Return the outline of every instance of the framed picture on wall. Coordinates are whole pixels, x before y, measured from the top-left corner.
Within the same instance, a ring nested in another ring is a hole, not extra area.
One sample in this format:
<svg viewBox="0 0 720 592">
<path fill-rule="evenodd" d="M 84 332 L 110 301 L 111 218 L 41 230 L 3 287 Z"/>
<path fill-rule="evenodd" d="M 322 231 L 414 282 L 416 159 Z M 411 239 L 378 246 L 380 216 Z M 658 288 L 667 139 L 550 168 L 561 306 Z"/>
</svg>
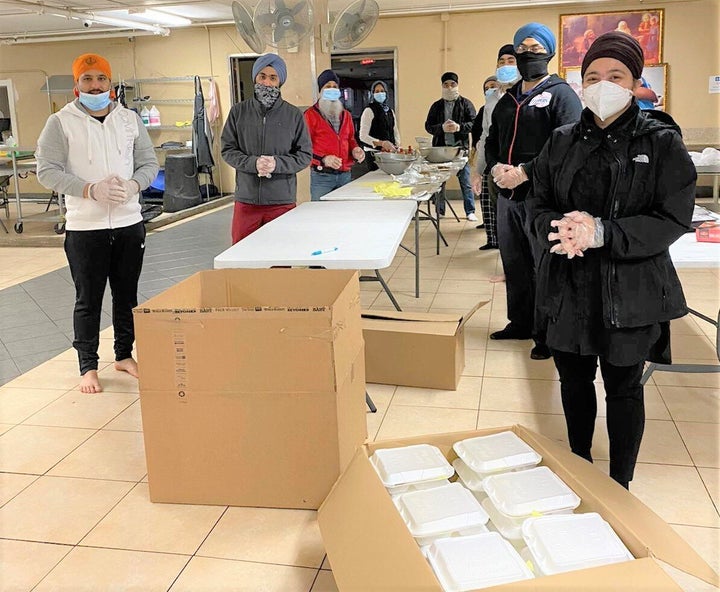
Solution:
<svg viewBox="0 0 720 592">
<path fill-rule="evenodd" d="M 663 111 L 667 111 L 667 64 L 663 64 L 647 65 L 643 68 L 642 77 L 643 87 L 636 92 L 636 97 L 642 109 L 653 109 Z M 564 76 L 566 81 L 582 101 L 582 80 L 580 67 L 567 67 Z"/>
<path fill-rule="evenodd" d="M 662 63 L 663 43 L 664 9 L 640 10 L 561 15 L 559 27 L 560 35 L 559 63 L 561 70 L 580 66 L 587 50 L 597 37 L 610 31 L 617 30 L 630 34 L 637 39 L 644 51 L 646 65 L 653 65 Z"/>
</svg>

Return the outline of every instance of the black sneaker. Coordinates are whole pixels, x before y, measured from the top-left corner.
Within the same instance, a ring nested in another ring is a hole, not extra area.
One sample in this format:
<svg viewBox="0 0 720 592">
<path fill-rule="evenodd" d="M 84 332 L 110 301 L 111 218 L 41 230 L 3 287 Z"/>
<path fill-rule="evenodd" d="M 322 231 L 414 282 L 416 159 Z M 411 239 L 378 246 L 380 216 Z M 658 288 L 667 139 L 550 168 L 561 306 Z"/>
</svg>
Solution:
<svg viewBox="0 0 720 592">
<path fill-rule="evenodd" d="M 552 354 L 548 346 L 542 343 L 537 343 L 532 349 L 530 355 L 531 359 L 536 360 L 543 360 L 551 358 Z"/>
<path fill-rule="evenodd" d="M 530 333 L 526 333 L 519 330 L 509 325 L 502 330 L 497 331 L 490 334 L 490 338 L 494 340 L 522 340 L 529 339 L 532 337 Z"/>
<path fill-rule="evenodd" d="M 493 245 L 489 243 L 479 247 L 479 250 L 485 250 L 498 249 L 498 247 L 497 245 Z"/>
</svg>

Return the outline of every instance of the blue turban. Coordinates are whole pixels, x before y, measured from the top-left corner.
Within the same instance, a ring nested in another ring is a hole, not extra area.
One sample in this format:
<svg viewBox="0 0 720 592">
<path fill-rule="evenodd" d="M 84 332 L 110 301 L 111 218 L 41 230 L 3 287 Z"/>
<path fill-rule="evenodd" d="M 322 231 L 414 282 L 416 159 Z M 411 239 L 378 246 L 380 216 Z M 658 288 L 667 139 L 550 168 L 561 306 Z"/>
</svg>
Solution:
<svg viewBox="0 0 720 592">
<path fill-rule="evenodd" d="M 528 37 L 536 39 L 547 51 L 550 54 L 554 54 L 556 50 L 556 41 L 555 36 L 551 30 L 546 26 L 540 23 L 531 22 L 518 29 L 514 36 L 514 47 L 516 48 Z"/>
<path fill-rule="evenodd" d="M 283 59 L 278 55 L 271 53 L 261 55 L 254 63 L 252 70 L 253 81 L 254 83 L 259 72 L 266 67 L 269 66 L 273 67 L 276 71 L 280 82 L 280 87 L 284 84 L 287 78 L 287 66 Z"/>
</svg>

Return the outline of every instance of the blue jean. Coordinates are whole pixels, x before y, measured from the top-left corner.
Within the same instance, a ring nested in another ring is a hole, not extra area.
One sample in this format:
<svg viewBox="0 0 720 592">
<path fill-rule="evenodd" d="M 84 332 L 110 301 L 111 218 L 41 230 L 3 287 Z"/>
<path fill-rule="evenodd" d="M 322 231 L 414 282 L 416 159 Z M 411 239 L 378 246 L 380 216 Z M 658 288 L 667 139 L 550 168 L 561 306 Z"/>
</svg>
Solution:
<svg viewBox="0 0 720 592">
<path fill-rule="evenodd" d="M 351 181 L 351 172 L 349 171 L 337 174 L 329 173 L 322 173 L 311 169 L 311 201 L 319 201 L 322 196 L 338 188 L 343 186 Z"/>
<path fill-rule="evenodd" d="M 470 167 L 467 163 L 464 168 L 458 171 L 457 175 L 461 189 L 465 213 L 468 215 L 475 212 L 475 200 L 470 181 Z M 445 205 L 444 200 L 438 200 L 438 210 L 440 214 L 445 214 Z"/>
</svg>

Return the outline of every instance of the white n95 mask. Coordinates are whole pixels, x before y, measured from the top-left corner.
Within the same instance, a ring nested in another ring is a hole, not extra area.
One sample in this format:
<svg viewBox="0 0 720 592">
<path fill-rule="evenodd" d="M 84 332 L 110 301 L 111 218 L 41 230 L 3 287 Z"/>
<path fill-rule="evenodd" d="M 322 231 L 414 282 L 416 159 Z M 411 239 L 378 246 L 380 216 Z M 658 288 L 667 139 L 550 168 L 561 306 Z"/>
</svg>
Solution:
<svg viewBox="0 0 720 592">
<path fill-rule="evenodd" d="M 628 105 L 633 95 L 632 91 L 608 81 L 602 80 L 583 89 L 583 100 L 588 108 L 603 121 L 619 112 Z"/>
</svg>

